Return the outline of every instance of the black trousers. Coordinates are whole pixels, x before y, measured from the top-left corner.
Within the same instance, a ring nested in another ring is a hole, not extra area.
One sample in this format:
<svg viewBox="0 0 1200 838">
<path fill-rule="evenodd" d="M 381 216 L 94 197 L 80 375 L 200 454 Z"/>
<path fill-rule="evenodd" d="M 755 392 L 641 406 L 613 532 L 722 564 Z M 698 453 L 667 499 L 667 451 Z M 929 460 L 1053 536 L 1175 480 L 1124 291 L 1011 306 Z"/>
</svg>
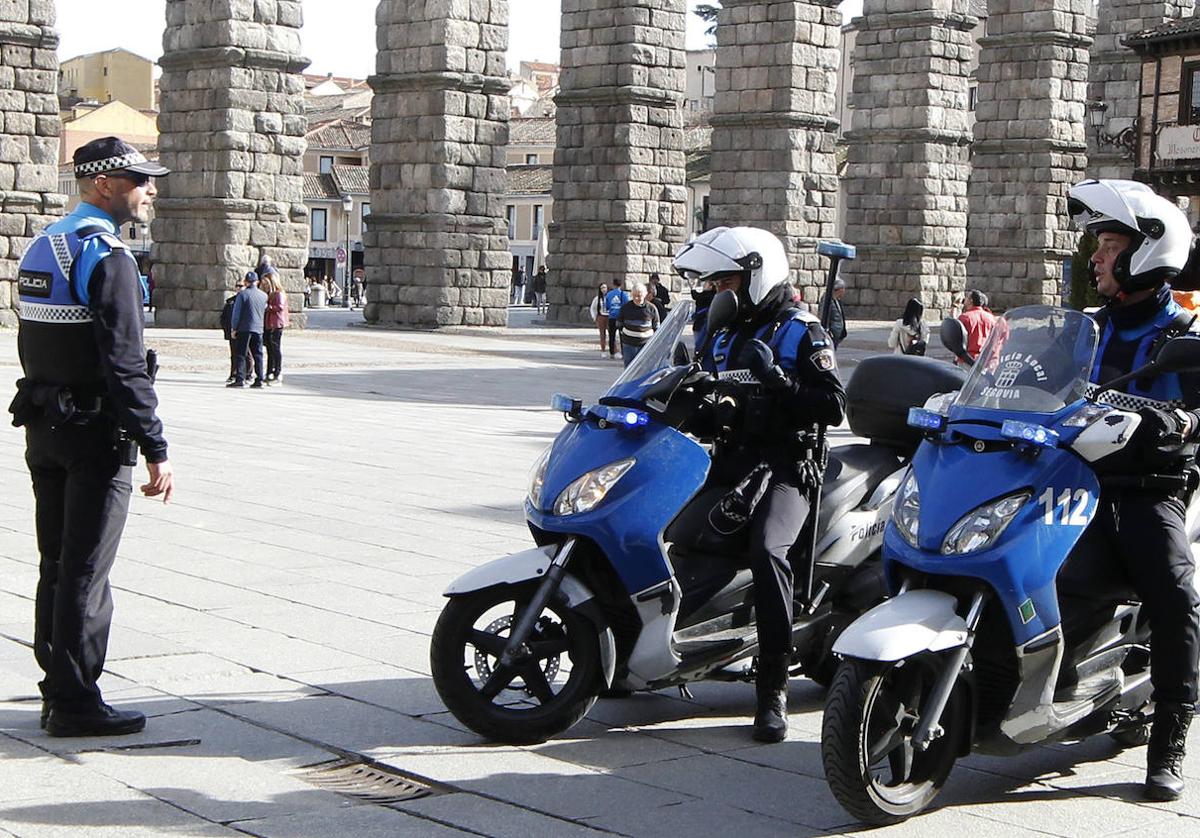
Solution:
<svg viewBox="0 0 1200 838">
<path fill-rule="evenodd" d="M 1123 578 L 1139 594 L 1151 628 L 1151 677 L 1155 701 L 1193 703 L 1197 701 L 1198 663 L 1200 659 L 1200 600 L 1193 585 L 1195 568 L 1185 529 L 1186 504 L 1174 496 L 1128 491 L 1102 495 L 1097 514 L 1082 536 L 1059 579 L 1079 577 L 1086 565 L 1096 564 L 1095 572 L 1110 578 Z M 1087 588 L 1085 581 L 1076 588 Z"/>
<path fill-rule="evenodd" d="M 88 709 L 102 701 L 97 681 L 103 670 L 112 615 L 112 601 L 108 579 L 126 520 L 132 486 L 132 467 L 120 465 L 113 444 L 112 425 L 102 419 L 85 426 L 66 426 L 55 429 L 41 419 L 26 428 L 27 457 L 35 498 L 35 519 L 40 562 L 35 604 L 34 655 L 46 678 L 39 684 L 43 698 L 66 709 Z"/>
<path fill-rule="evenodd" d="M 281 363 L 282 359 L 281 348 L 282 329 L 264 330 L 263 340 L 266 352 L 266 374 L 268 378 L 277 378 L 281 373 Z"/>
<path fill-rule="evenodd" d="M 800 534 L 809 513 L 810 504 L 807 494 L 798 484 L 793 470 L 787 465 L 773 466 L 773 477 L 754 514 L 749 532 L 749 554 L 754 583 L 757 632 L 761 655 L 779 655 L 789 653 L 792 647 L 792 628 L 794 585 L 794 571 L 787 555 Z"/>
<path fill-rule="evenodd" d="M 236 340 L 235 360 L 237 365 L 235 376 L 236 381 L 244 382 L 248 376 L 247 361 L 247 352 L 253 359 L 255 381 L 262 381 L 264 374 L 263 347 L 263 337 L 261 333 L 246 331 L 239 331 Z"/>
<path fill-rule="evenodd" d="M 608 342 L 610 357 L 615 357 L 618 344 L 618 319 L 610 315 L 608 322 Z"/>
</svg>

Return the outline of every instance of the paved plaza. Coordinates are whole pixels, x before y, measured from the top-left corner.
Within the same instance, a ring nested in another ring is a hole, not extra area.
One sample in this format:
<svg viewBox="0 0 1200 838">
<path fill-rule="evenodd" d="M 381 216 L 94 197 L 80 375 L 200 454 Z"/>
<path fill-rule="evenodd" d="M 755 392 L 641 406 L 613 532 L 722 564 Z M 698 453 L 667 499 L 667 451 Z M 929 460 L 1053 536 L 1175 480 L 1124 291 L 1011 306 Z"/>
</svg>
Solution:
<svg viewBox="0 0 1200 838">
<path fill-rule="evenodd" d="M 620 369 L 596 350 L 592 330 L 543 328 L 521 310 L 510 329 L 402 333 L 346 326 L 360 314 L 315 312 L 310 329 L 284 337 L 285 386 L 257 391 L 224 389 L 228 351 L 218 331 L 150 330 L 147 342 L 161 351 L 160 397 L 179 488 L 170 506 L 136 496 L 114 574 L 115 621 L 102 688 L 112 703 L 142 710 L 151 718 L 143 734 L 115 739 L 51 739 L 38 729 L 37 670 L 30 648 L 37 557 L 22 434 L 4 423 L 0 452 L 0 835 L 33 836 L 552 836 L 797 836 L 856 833 L 857 826 L 834 801 L 823 778 L 818 751 L 822 692 L 805 680 L 792 681 L 792 731 L 786 743 L 759 746 L 749 739 L 752 685 L 700 684 L 689 701 L 672 691 L 599 702 L 584 722 L 558 739 L 533 747 L 491 746 L 459 725 L 442 707 L 429 677 L 428 642 L 448 582 L 471 567 L 530 544 L 521 513 L 528 467 L 562 424 L 547 405 L 554 390 L 597 398 Z M 1195 736 L 1186 769 L 1195 788 L 1179 803 L 1150 805 L 1139 801 L 1145 749 L 1120 752 L 1103 736 L 1080 745 L 1044 747 L 1011 759 L 973 757 L 959 763 L 934 812 L 897 828 L 869 831 L 879 836 L 1200 836 L 1200 739 Z M 432 787 L 432 795 L 380 806 L 332 791 L 312 765 L 365 758 Z M 880 324 L 853 324 L 845 365 L 883 346 Z M 0 332 L 0 381 L 17 379 L 15 332 Z"/>
</svg>

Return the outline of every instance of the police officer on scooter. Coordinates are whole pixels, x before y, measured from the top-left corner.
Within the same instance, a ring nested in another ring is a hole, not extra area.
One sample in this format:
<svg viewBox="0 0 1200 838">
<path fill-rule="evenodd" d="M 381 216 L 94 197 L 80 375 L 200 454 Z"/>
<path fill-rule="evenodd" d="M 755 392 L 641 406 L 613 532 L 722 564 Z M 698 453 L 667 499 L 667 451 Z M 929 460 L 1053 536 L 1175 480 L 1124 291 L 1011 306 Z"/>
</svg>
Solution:
<svg viewBox="0 0 1200 838">
<path fill-rule="evenodd" d="M 799 309 L 792 300 L 788 262 L 782 242 L 766 229 L 721 227 L 704 233 L 682 248 L 673 265 L 690 283 L 713 282 L 717 292 L 731 291 L 737 296 L 737 321 L 711 334 L 704 327 L 697 330 L 697 358 L 707 371 L 748 370 L 761 385 L 761 394 L 749 399 L 739 422 L 739 438 L 718 453 L 713 465 L 714 474 L 741 477 L 760 474 L 762 483 L 749 494 L 760 495 L 749 511 L 749 558 L 753 575 L 759 652 L 756 671 L 757 708 L 752 736 L 759 741 L 779 742 L 787 732 L 787 677 L 791 661 L 794 573 L 788 554 L 809 516 L 811 495 L 823 476 L 825 454 L 820 427 L 841 424 L 845 411 L 845 391 L 837 373 L 833 344 L 815 317 Z"/>
<path fill-rule="evenodd" d="M 1149 616 L 1151 635 L 1151 676 L 1155 706 L 1148 750 L 1145 795 L 1152 800 L 1174 800 L 1185 790 L 1182 768 L 1186 736 L 1196 703 L 1200 644 L 1200 603 L 1193 585 L 1194 564 L 1185 530 L 1185 508 L 1191 489 L 1105 488 L 1097 516 L 1081 540 L 1080 554 L 1112 556 L 1139 595 Z M 1100 325 L 1100 341 L 1090 380 L 1101 385 L 1146 364 L 1166 339 L 1188 332 L 1193 316 L 1173 302 L 1169 282 L 1186 266 L 1193 240 L 1185 215 L 1173 204 L 1141 183 L 1117 180 L 1087 180 L 1070 189 L 1068 210 L 1076 224 L 1099 240 L 1090 264 L 1096 289 L 1108 303 L 1095 315 Z M 1141 421 L 1118 463 L 1098 465 L 1123 473 L 1183 474 L 1195 464 L 1195 442 L 1200 436 L 1200 382 L 1193 376 L 1172 374 L 1132 381 L 1122 390 L 1163 404 L 1140 409 Z"/>
<path fill-rule="evenodd" d="M 43 698 L 41 724 L 51 736 L 117 735 L 141 731 L 146 719 L 140 712 L 116 710 L 103 702 L 97 681 L 103 669 L 113 608 L 108 579 L 127 514 L 138 448 L 146 459 L 150 480 L 140 488 L 145 495 L 170 498 L 174 483 L 153 386 L 153 371 L 143 345 L 143 296 L 137 263 L 116 233 L 127 222 L 145 223 L 156 190 L 151 178 L 169 173 L 120 139 L 106 136 L 78 148 L 72 161 L 82 203 L 32 241 L 18 267 L 20 315 L 18 347 L 24 373 L 11 407 L 14 425 L 26 427 L 27 461 L 33 485 L 40 564 L 35 606 L 34 655 L 46 676 L 39 684 Z"/>
</svg>

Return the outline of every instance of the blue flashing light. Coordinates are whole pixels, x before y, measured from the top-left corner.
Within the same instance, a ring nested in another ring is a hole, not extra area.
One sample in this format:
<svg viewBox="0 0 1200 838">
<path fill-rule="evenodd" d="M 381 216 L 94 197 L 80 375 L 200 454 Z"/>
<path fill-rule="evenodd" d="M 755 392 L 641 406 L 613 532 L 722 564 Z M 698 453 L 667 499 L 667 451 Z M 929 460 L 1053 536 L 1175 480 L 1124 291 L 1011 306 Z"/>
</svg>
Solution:
<svg viewBox="0 0 1200 838">
<path fill-rule="evenodd" d="M 628 429 L 634 429 L 641 428 L 647 425 L 649 421 L 649 415 L 642 411 L 629 408 L 604 407 L 599 415 L 607 422 Z"/>
<path fill-rule="evenodd" d="M 920 408 L 909 408 L 907 423 L 910 427 L 932 432 L 940 432 L 944 430 L 946 425 L 946 417 L 938 413 Z"/>
<path fill-rule="evenodd" d="M 1001 430 L 1001 437 L 1042 447 L 1053 448 L 1057 447 L 1059 439 L 1059 434 L 1053 430 L 1040 425 L 1008 419 L 1004 421 Z"/>
<path fill-rule="evenodd" d="M 837 257 L 842 259 L 853 260 L 856 258 L 856 246 L 839 241 L 834 240 L 832 241 L 820 241 L 817 246 L 817 253 L 822 256 Z"/>
<path fill-rule="evenodd" d="M 571 413 L 575 400 L 571 397 L 562 393 L 556 393 L 552 395 L 551 404 L 551 409 L 566 413 Z"/>
</svg>

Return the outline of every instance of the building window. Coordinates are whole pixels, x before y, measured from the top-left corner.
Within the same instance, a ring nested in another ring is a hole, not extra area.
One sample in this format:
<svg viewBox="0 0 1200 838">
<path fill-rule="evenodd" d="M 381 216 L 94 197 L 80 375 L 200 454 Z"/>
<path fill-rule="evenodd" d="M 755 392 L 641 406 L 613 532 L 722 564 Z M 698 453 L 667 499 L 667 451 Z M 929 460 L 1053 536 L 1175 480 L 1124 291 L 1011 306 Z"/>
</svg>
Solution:
<svg viewBox="0 0 1200 838">
<path fill-rule="evenodd" d="M 319 159 L 319 173 L 326 174 L 331 172 L 333 165 L 334 158 L 331 156 L 321 156 Z"/>
<path fill-rule="evenodd" d="M 544 205 L 534 205 L 533 210 L 533 233 L 532 238 L 536 241 L 540 239 L 541 234 L 544 221 Z"/>
<path fill-rule="evenodd" d="M 531 154 L 525 154 L 525 165 L 535 165 L 539 163 L 538 154 L 535 153 Z"/>
<path fill-rule="evenodd" d="M 1200 124 L 1200 63 L 1184 64 L 1183 73 L 1184 84 L 1183 95 L 1185 99 L 1181 108 L 1180 119 L 1181 124 Z"/>
<path fill-rule="evenodd" d="M 360 224 L 362 232 L 367 231 L 367 219 L 369 216 L 371 211 L 369 202 L 363 202 L 361 205 L 361 213 Z"/>
<path fill-rule="evenodd" d="M 508 233 L 508 237 L 511 241 L 516 238 L 516 207 L 513 205 L 506 205 L 506 213 Z"/>
<path fill-rule="evenodd" d="M 327 217 L 328 211 L 325 209 L 313 209 L 311 212 L 311 239 L 314 241 L 327 241 Z"/>
<path fill-rule="evenodd" d="M 978 86 L 971 86 L 968 90 L 968 110 L 972 112 L 976 111 L 978 100 Z"/>
</svg>

